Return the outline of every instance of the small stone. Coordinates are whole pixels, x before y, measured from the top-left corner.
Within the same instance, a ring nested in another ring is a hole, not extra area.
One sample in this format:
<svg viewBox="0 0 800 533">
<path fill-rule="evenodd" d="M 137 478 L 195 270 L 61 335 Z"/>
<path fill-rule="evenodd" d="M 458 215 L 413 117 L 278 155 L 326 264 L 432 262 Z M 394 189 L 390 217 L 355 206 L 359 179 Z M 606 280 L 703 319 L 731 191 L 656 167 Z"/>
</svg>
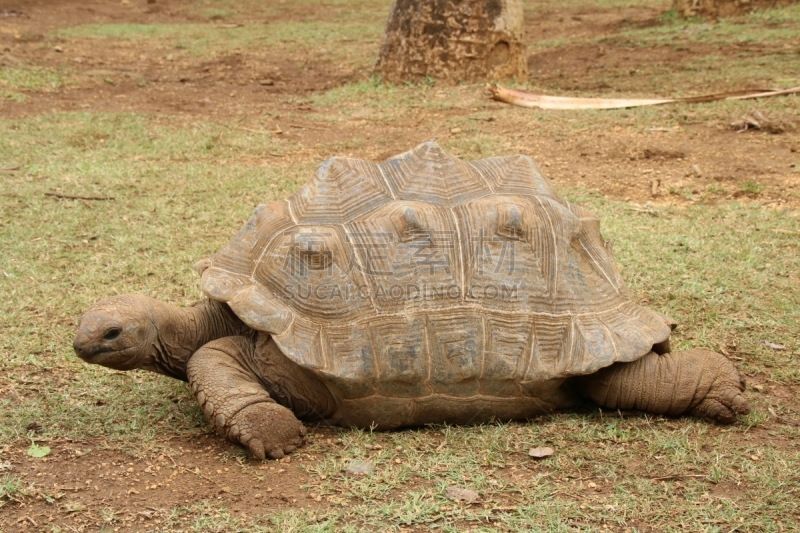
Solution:
<svg viewBox="0 0 800 533">
<path fill-rule="evenodd" d="M 538 447 L 536 448 L 531 448 L 528 453 L 528 455 L 534 458 L 539 459 L 543 458 L 548 457 L 554 454 L 554 449 L 550 447 Z"/>
<path fill-rule="evenodd" d="M 472 503 L 476 502 L 479 498 L 479 494 L 475 491 L 454 486 L 450 486 L 446 488 L 446 495 L 450 500 L 457 501 L 463 501 L 467 503 Z"/>
<path fill-rule="evenodd" d="M 260 85 L 265 86 L 272 86 L 275 84 L 274 80 L 270 79 L 263 79 L 259 81 Z"/>
<path fill-rule="evenodd" d="M 455 127 L 450 130 L 450 133 L 455 134 L 461 133 L 462 131 L 463 130 L 459 127 Z"/>
<path fill-rule="evenodd" d="M 63 52 L 63 47 L 59 45 L 55 45 L 53 49 L 55 52 L 59 53 Z"/>
<path fill-rule="evenodd" d="M 368 475 L 372 473 L 374 469 L 372 463 L 365 461 L 356 460 L 350 462 L 346 469 L 347 474 L 362 475 Z"/>
</svg>

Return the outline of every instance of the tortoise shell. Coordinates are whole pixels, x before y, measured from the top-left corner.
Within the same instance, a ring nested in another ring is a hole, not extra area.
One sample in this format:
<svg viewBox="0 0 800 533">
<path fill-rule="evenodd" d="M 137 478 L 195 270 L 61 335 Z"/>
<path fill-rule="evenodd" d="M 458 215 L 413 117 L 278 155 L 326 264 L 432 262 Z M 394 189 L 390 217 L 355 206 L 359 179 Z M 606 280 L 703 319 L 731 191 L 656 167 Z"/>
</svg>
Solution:
<svg viewBox="0 0 800 533">
<path fill-rule="evenodd" d="M 312 180 L 289 199 L 258 207 L 250 220 L 219 253 L 205 263 L 201 285 L 208 297 L 226 302 L 248 326 L 270 334 L 289 359 L 317 374 L 342 399 L 356 399 L 378 394 L 398 398 L 417 398 L 428 395 L 513 397 L 531 395 L 531 388 L 545 381 L 592 373 L 613 363 L 636 360 L 669 337 L 672 323 L 667 317 L 632 303 L 594 214 L 559 197 L 531 159 L 522 155 L 465 162 L 449 155 L 435 143 L 426 143 L 379 164 L 341 157 L 325 160 Z"/>
</svg>

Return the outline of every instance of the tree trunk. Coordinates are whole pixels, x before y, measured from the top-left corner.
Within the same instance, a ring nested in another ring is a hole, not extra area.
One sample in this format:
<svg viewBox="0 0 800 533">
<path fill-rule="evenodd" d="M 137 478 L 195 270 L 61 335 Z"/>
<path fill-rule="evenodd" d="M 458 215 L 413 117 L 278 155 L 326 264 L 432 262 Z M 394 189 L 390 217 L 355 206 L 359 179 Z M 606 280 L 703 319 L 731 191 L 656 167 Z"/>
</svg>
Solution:
<svg viewBox="0 0 800 533">
<path fill-rule="evenodd" d="M 375 72 L 388 82 L 420 81 L 430 78 L 452 82 L 473 82 L 515 78 L 523 79 L 527 77 L 526 53 L 523 38 L 523 12 L 521 0 L 396 0 L 391 9 Z"/>
<path fill-rule="evenodd" d="M 673 0 L 673 7 L 680 16 L 684 17 L 699 16 L 709 18 L 723 17 L 739 15 L 753 11 L 757 9 L 762 9 L 785 6 L 798 1 L 796 0 Z"/>
</svg>

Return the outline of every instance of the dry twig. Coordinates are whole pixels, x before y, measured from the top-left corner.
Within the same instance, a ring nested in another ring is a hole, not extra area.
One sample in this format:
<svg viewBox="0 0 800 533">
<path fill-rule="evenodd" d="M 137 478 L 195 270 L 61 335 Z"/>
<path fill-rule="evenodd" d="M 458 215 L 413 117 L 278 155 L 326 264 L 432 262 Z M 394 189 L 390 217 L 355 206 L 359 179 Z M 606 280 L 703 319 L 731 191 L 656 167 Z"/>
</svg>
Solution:
<svg viewBox="0 0 800 533">
<path fill-rule="evenodd" d="M 45 192 L 44 194 L 47 196 L 53 197 L 61 199 L 86 200 L 102 201 L 111 200 L 115 200 L 115 197 L 107 196 L 92 196 L 72 195 L 53 192 Z"/>
</svg>

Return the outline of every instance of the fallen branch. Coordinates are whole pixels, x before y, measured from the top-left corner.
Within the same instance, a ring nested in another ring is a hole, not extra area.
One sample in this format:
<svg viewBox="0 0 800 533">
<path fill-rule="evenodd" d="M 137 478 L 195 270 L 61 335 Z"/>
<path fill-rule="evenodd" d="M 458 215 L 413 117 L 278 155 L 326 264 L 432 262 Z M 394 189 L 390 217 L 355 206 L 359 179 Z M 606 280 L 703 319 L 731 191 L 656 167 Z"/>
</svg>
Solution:
<svg viewBox="0 0 800 533">
<path fill-rule="evenodd" d="M 105 196 L 88 196 L 74 195 L 64 194 L 53 192 L 45 192 L 44 194 L 47 196 L 53 197 L 61 199 L 86 200 L 104 201 L 109 200 L 115 200 L 115 197 Z"/>
<path fill-rule="evenodd" d="M 21 164 L 13 166 L 12 167 L 0 168 L 0 171 L 8 172 L 12 171 L 16 171 L 21 169 L 23 165 Z"/>
<path fill-rule="evenodd" d="M 634 99 L 583 98 L 575 97 L 564 97 L 530 93 L 506 88 L 496 84 L 488 87 L 493 99 L 503 102 L 523 107 L 556 110 L 589 109 L 616 109 L 667 104 L 672 103 L 694 103 L 709 102 L 721 100 L 742 100 L 800 93 L 800 87 L 779 90 L 771 89 L 743 90 L 692 97 L 674 98 Z"/>
</svg>

